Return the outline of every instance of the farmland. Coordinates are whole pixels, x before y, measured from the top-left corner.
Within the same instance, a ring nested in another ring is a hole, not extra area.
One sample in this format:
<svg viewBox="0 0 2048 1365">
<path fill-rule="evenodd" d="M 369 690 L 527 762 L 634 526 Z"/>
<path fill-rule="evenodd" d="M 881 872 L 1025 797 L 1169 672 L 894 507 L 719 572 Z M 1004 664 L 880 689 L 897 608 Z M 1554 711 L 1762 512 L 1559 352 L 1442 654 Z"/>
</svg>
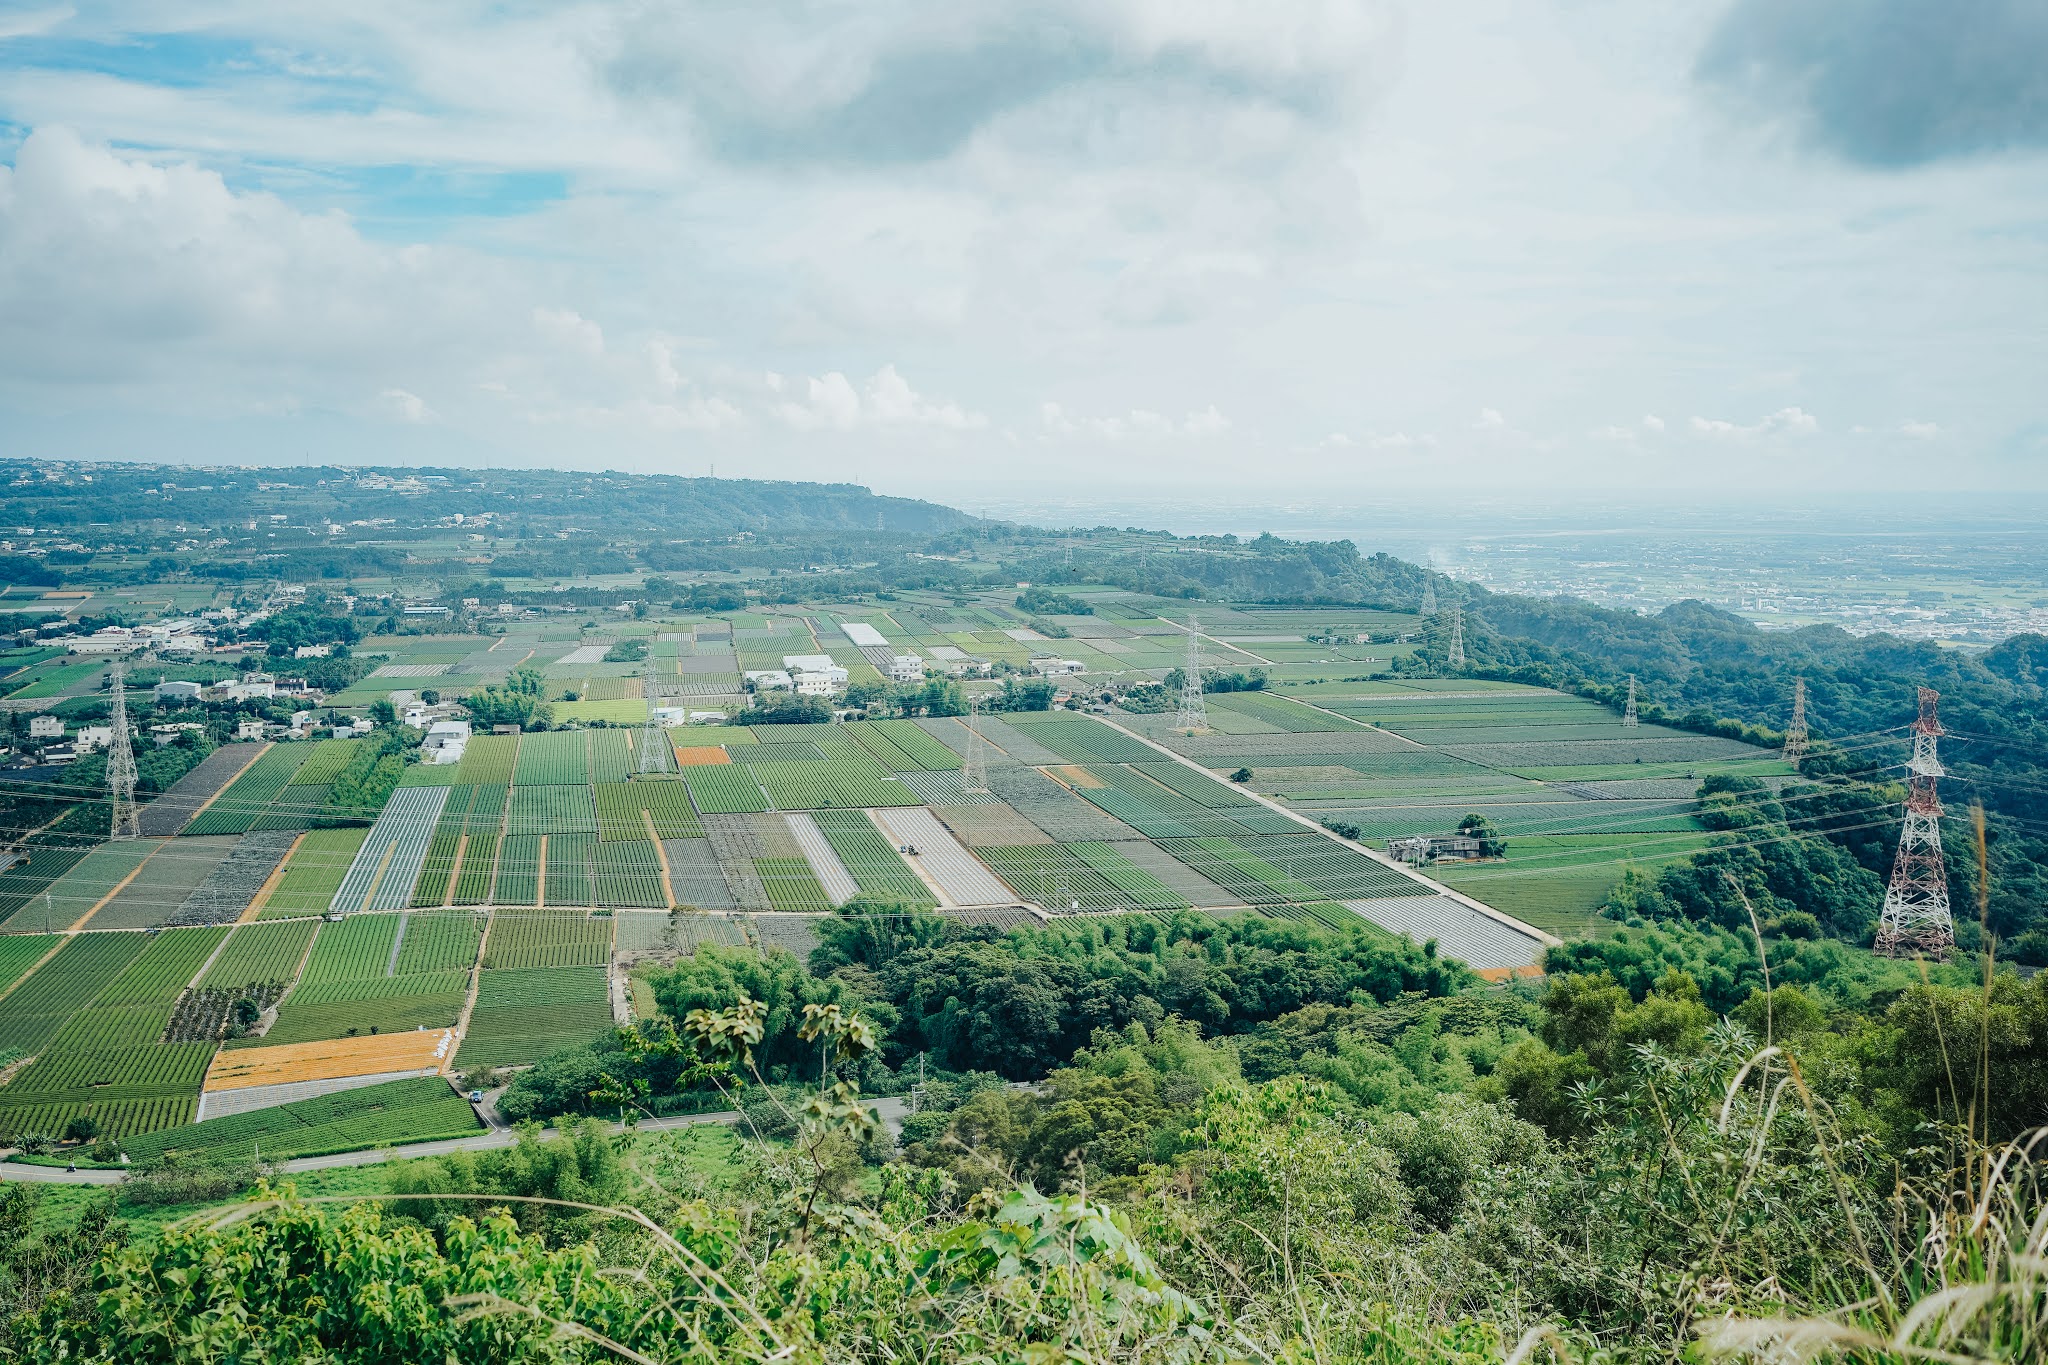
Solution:
<svg viewBox="0 0 2048 1365">
<path fill-rule="evenodd" d="M 464 1068 L 526 1061 L 598 1036 L 613 1025 L 605 970 L 601 967 L 541 968 L 486 970 L 481 977 L 477 1002 L 456 1063 Z"/>
<path fill-rule="evenodd" d="M 419 1077 L 352 1089 L 150 1133 L 125 1143 L 132 1160 L 147 1162 L 171 1155 L 182 1160 L 244 1160 L 259 1156 L 275 1160 L 361 1150 L 393 1142 L 462 1136 L 482 1129 L 471 1106 L 437 1077 Z"/>
</svg>

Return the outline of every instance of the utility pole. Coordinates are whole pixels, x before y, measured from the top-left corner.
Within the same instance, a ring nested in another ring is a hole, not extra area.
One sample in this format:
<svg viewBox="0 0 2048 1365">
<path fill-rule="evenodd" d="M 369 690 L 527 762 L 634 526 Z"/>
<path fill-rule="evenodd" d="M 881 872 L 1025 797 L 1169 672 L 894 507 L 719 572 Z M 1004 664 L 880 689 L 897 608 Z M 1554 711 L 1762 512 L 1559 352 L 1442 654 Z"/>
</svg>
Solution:
<svg viewBox="0 0 2048 1365">
<path fill-rule="evenodd" d="M 1939 826 L 1942 811 L 1936 781 L 1945 774 L 1938 760 L 1937 739 L 1943 732 L 1937 717 L 1938 691 L 1919 688 L 1919 714 L 1912 728 L 1913 742 L 1903 828 L 1874 946 L 1877 952 L 1891 957 L 1920 952 L 1942 954 L 1954 946 L 1954 933 Z"/>
<path fill-rule="evenodd" d="M 660 698 L 656 671 L 651 662 L 645 671 L 643 686 L 646 702 L 647 712 L 638 747 L 637 770 L 640 776 L 668 772 L 671 766 L 667 749 L 667 742 L 657 715 Z"/>
<path fill-rule="evenodd" d="M 1196 618 L 1190 614 L 1187 627 L 1188 643 L 1180 701 L 1175 728 L 1190 734 L 1208 733 L 1202 679 L 1198 627 Z"/>
<path fill-rule="evenodd" d="M 1637 685 L 1635 676 L 1631 674 L 1628 678 L 1628 689 L 1624 712 L 1621 722 L 1622 728 L 1639 728 Z"/>
<path fill-rule="evenodd" d="M 1461 603 L 1453 602 L 1451 609 L 1451 631 L 1447 657 L 1448 667 L 1461 668 L 1467 664 L 1463 640 Z"/>
<path fill-rule="evenodd" d="M 978 714 L 981 703 L 979 695 L 969 698 L 969 714 L 966 721 L 969 736 L 963 774 L 965 792 L 970 795 L 988 795 L 986 743 L 978 727 Z"/>
<path fill-rule="evenodd" d="M 1806 716 L 1806 693 L 1804 679 L 1795 679 L 1792 716 L 1790 723 L 1785 731 L 1782 755 L 1785 761 L 1796 765 L 1803 757 L 1807 750 L 1809 738 Z"/>
<path fill-rule="evenodd" d="M 115 840 L 132 840 L 139 837 L 139 813 L 135 798 L 137 774 L 133 752 L 130 746 L 125 691 L 125 660 L 117 660 L 113 665 L 111 729 L 107 767 L 111 807 L 111 838 Z"/>
</svg>

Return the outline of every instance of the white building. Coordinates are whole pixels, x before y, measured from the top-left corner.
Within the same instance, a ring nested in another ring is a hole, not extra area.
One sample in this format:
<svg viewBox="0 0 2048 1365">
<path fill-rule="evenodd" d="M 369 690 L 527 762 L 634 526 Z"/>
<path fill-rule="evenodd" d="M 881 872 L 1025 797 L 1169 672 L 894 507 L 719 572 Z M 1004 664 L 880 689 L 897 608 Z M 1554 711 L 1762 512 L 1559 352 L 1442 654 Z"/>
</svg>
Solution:
<svg viewBox="0 0 2048 1365">
<path fill-rule="evenodd" d="M 166 680 L 155 685 L 153 690 L 155 699 L 158 703 L 198 701 L 204 689 L 203 684 L 194 681 Z"/>
<path fill-rule="evenodd" d="M 332 644 L 314 644 L 312 645 L 302 645 L 295 648 L 294 657 L 298 659 L 317 658 L 326 658 L 332 656 Z"/>
<path fill-rule="evenodd" d="M 893 655 L 890 670 L 890 677 L 892 681 L 903 683 L 913 683 L 923 681 L 925 674 L 925 661 L 917 654 Z"/>
<path fill-rule="evenodd" d="M 90 636 L 71 639 L 66 641 L 67 652 L 81 655 L 114 655 L 130 653 L 141 647 L 143 642 L 137 639 L 131 631 L 121 627 L 108 627 Z"/>
<path fill-rule="evenodd" d="M 74 739 L 74 750 L 81 754 L 87 752 L 110 748 L 113 737 L 112 726 L 88 726 L 79 728 Z"/>
<path fill-rule="evenodd" d="M 813 673 L 823 675 L 842 685 L 848 680 L 848 670 L 834 663 L 828 654 L 788 655 L 783 658 L 784 669 L 793 675 L 800 673 Z"/>
<path fill-rule="evenodd" d="M 238 722 L 236 736 L 237 740 L 260 740 L 264 737 L 265 725 L 261 719 L 255 718 L 243 718 Z"/>
<path fill-rule="evenodd" d="M 422 742 L 422 747 L 430 764 L 445 765 L 459 762 L 471 735 L 471 726 L 467 721 L 439 720 L 430 725 Z"/>
<path fill-rule="evenodd" d="M 180 633 L 156 642 L 155 647 L 160 653 L 171 654 L 196 654 L 208 652 L 213 648 L 213 639 L 205 635 Z"/>
<path fill-rule="evenodd" d="M 1048 677 L 1082 673 L 1086 671 L 1085 664 L 1077 660 L 1044 657 L 1030 660 L 1032 670 L 1042 676 Z"/>
<path fill-rule="evenodd" d="M 794 691 L 794 682 L 790 673 L 783 670 L 750 670 L 743 674 L 744 682 L 755 691 Z"/>
<path fill-rule="evenodd" d="M 38 715 L 31 718 L 29 722 L 29 736 L 35 739 L 61 739 L 65 733 L 65 725 L 61 719 L 53 715 Z"/>
<path fill-rule="evenodd" d="M 829 696 L 835 694 L 843 684 L 843 679 L 835 680 L 827 674 L 806 672 L 793 675 L 795 690 L 799 695 L 814 696 Z"/>
</svg>

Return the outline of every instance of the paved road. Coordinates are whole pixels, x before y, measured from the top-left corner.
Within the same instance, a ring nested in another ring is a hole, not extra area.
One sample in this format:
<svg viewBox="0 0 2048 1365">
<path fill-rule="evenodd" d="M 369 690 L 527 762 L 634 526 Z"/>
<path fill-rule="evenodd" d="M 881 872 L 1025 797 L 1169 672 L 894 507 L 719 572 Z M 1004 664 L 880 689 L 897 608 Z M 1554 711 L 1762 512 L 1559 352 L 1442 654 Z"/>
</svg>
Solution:
<svg viewBox="0 0 2048 1365">
<path fill-rule="evenodd" d="M 517 1134 L 510 1128 L 496 1128 L 472 1137 L 418 1143 L 398 1148 L 377 1149 L 289 1160 L 278 1167 L 284 1174 L 376 1164 L 391 1160 L 444 1155 L 458 1150 L 479 1151 L 511 1147 Z M 68 1171 L 61 1168 L 8 1162 L 0 1164 L 0 1180 L 99 1185 L 117 1184 L 126 1177 L 123 1171 L 95 1169 Z M 663 1131 L 695 1125 L 732 1122 L 741 1117 L 737 1111 L 720 1111 L 643 1120 L 638 1126 L 641 1131 Z M 899 1130 L 907 1107 L 901 1098 L 885 1097 L 870 1102 L 880 1119 L 892 1132 Z M 543 1137 L 557 1136 L 557 1129 L 546 1129 Z M 618 1124 L 611 1124 L 612 1131 L 619 1131 Z"/>
</svg>

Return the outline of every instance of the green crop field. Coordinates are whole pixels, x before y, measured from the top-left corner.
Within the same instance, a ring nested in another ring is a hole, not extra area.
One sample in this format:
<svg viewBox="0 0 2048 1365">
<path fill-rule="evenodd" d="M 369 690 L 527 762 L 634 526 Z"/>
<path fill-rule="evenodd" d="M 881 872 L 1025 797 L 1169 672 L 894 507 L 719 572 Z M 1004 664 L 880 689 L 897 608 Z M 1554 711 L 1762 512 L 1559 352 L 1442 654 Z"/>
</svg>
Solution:
<svg viewBox="0 0 2048 1365">
<path fill-rule="evenodd" d="M 505 830 L 511 835 L 596 834 L 598 827 L 590 789 L 585 786 L 524 785 L 512 787 L 506 813 Z"/>
<path fill-rule="evenodd" d="M 982 848 L 979 855 L 1021 896 L 1056 912 L 1076 907 L 1087 910 L 1180 908 L 1187 902 L 1103 843 L 1073 845 L 1045 844 Z"/>
<path fill-rule="evenodd" d="M 520 740 L 517 736 L 476 735 L 465 746 L 461 762 L 457 766 L 458 784 L 473 785 L 507 786 L 512 781 L 516 755 Z"/>
<path fill-rule="evenodd" d="M 598 842 L 590 852 L 590 877 L 594 901 L 598 906 L 667 909 L 671 900 L 663 889 L 660 861 L 653 842 L 642 839 Z"/>
<path fill-rule="evenodd" d="M 487 904 L 497 863 L 498 835 L 494 833 L 472 833 L 463 852 L 461 865 L 454 879 L 453 901 L 457 906 Z"/>
<path fill-rule="evenodd" d="M 812 913 L 828 912 L 834 907 L 804 857 L 771 857 L 753 858 L 753 866 L 773 908 L 777 910 Z"/>
<path fill-rule="evenodd" d="M 1155 749 L 1089 718 L 1041 718 L 1041 713 L 1015 713 L 1005 718 L 1010 725 L 1025 732 L 1029 738 L 1072 762 L 1087 763 L 1118 763 L 1155 761 L 1160 757 Z"/>
<path fill-rule="evenodd" d="M 363 828 L 308 830 L 285 862 L 283 874 L 259 913 L 265 919 L 326 914 L 369 830 Z"/>
<path fill-rule="evenodd" d="M 0 1049 L 32 1054 L 50 1039 L 71 1015 L 90 1001 L 148 947 L 148 936 L 131 933 L 81 934 L 70 938 L 64 947 L 0 1001 Z"/>
<path fill-rule="evenodd" d="M 287 786 L 318 785 L 330 784 L 351 759 L 362 740 L 327 739 L 314 745 L 311 752 L 290 778 Z"/>
<path fill-rule="evenodd" d="M 275 744 L 258 758 L 204 810 L 198 813 L 180 832 L 185 835 L 241 834 L 255 827 L 317 746 L 304 743 Z"/>
<path fill-rule="evenodd" d="M 521 735 L 512 781 L 514 786 L 584 786 L 590 782 L 589 756 L 585 730 Z"/>
<path fill-rule="evenodd" d="M 484 956 L 484 967 L 491 970 L 586 967 L 603 965 L 611 955 L 612 919 L 591 919 L 580 914 L 534 911 L 501 911 L 492 919 Z"/>
<path fill-rule="evenodd" d="M 466 970 L 475 963 L 484 925 L 483 915 L 468 911 L 411 913 L 405 917 L 405 927 L 393 968 L 394 974 L 400 976 Z"/>
<path fill-rule="evenodd" d="M 770 808 L 759 784 L 745 765 L 735 764 L 686 765 L 681 771 L 682 780 L 688 789 L 695 809 L 701 814 L 723 814 L 761 812 Z"/>
<path fill-rule="evenodd" d="M 526 1062 L 603 1036 L 613 1025 L 606 970 L 600 967 L 575 968 L 546 967 L 517 970 L 487 970 L 481 975 L 478 996 L 456 1063 L 463 1068 Z"/>
<path fill-rule="evenodd" d="M 547 836 L 545 844 L 545 873 L 544 902 L 549 905 L 588 906 L 594 904 L 590 873 L 591 854 L 598 841 L 593 834 L 559 834 Z"/>
<path fill-rule="evenodd" d="M 600 839 L 606 842 L 641 840 L 647 838 L 647 823 L 641 812 L 651 815 L 656 839 L 703 838 L 703 830 L 692 807 L 687 787 L 682 782 L 663 780 L 605 783 L 592 789 L 595 801 L 597 828 Z"/>
<path fill-rule="evenodd" d="M 319 1097 L 167 1129 L 128 1140 L 124 1145 L 132 1161 L 147 1162 L 170 1156 L 183 1160 L 278 1160 L 353 1151 L 392 1144 L 463 1136 L 483 1129 L 471 1106 L 438 1077 L 418 1077 L 351 1089 Z"/>
<path fill-rule="evenodd" d="M 811 817 L 854 881 L 862 896 L 879 900 L 922 906 L 936 906 L 937 900 L 892 845 L 862 812 L 847 810 L 819 810 Z"/>
<path fill-rule="evenodd" d="M 56 935 L 33 935 L 23 934 L 0 937 L 0 990 L 7 990 L 61 941 Z"/>
<path fill-rule="evenodd" d="M 1595 913 L 1629 866 L 1651 871 L 1682 859 L 1707 846 L 1709 834 L 1696 832 L 1519 836 L 1508 838 L 1505 861 L 1463 865 L 1441 865 L 1429 870 L 1440 881 L 1560 937 L 1599 936 L 1611 931 L 1613 925 Z"/>
<path fill-rule="evenodd" d="M 254 923 L 237 927 L 199 984 L 203 987 L 235 987 L 259 982 L 292 980 L 317 927 L 313 921 L 294 921 L 282 923 Z"/>
<path fill-rule="evenodd" d="M 491 894 L 491 900 L 498 904 L 517 905 L 538 905 L 540 893 L 540 863 L 543 835 L 506 836 L 499 842 L 496 866 L 495 890 Z"/>
</svg>

